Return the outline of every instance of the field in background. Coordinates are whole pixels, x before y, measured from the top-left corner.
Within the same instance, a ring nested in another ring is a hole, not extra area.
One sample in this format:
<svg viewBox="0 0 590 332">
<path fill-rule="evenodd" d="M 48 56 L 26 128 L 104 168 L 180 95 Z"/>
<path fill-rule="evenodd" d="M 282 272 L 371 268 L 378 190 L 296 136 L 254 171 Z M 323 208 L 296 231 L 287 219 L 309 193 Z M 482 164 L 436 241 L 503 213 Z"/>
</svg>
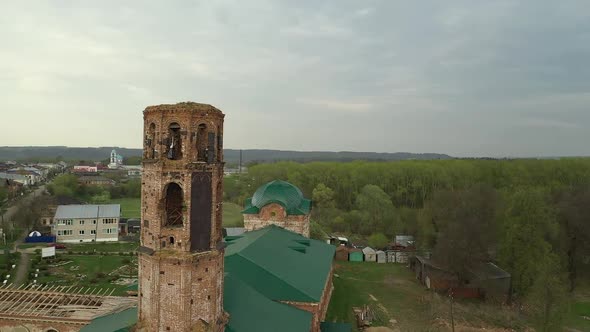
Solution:
<svg viewBox="0 0 590 332">
<path fill-rule="evenodd" d="M 368 304 L 375 312 L 378 318 L 373 326 L 387 326 L 396 331 L 450 331 L 450 303 L 448 298 L 427 290 L 415 280 L 414 273 L 403 265 L 393 264 L 381 264 L 364 262 L 360 263 L 350 262 L 336 262 L 334 284 L 334 291 L 328 311 L 326 320 L 353 323 L 355 319 L 352 312 L 352 307 L 360 307 Z M 477 301 L 455 301 L 454 305 L 455 327 L 471 331 L 493 331 L 522 330 L 526 325 L 526 321 L 516 311 L 509 307 Z"/>
<path fill-rule="evenodd" d="M 224 202 L 223 205 L 223 227 L 243 227 L 243 217 L 241 213 L 242 207 L 234 203 Z"/>
<path fill-rule="evenodd" d="M 141 214 L 141 198 L 122 198 L 120 199 L 112 199 L 109 204 L 120 204 L 121 206 L 122 218 L 140 218 Z"/>
<path fill-rule="evenodd" d="M 242 207 L 236 204 L 228 202 L 224 202 L 223 209 L 223 226 L 228 227 L 243 227 L 243 218 L 241 213 Z M 140 218 L 140 214 L 141 202 L 140 198 L 124 198 L 120 199 L 114 199 L 110 201 L 110 204 L 121 204 L 122 216 L 124 218 Z"/>
</svg>

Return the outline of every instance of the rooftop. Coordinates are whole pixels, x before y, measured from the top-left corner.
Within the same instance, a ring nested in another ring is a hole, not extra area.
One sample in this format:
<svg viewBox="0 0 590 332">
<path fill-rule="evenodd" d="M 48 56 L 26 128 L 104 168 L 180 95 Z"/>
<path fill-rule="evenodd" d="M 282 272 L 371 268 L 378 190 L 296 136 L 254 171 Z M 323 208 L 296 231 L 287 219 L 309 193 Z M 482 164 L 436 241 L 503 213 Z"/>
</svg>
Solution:
<svg viewBox="0 0 590 332">
<path fill-rule="evenodd" d="M 213 106 L 209 104 L 198 103 L 194 102 L 183 102 L 175 104 L 164 104 L 145 107 L 144 113 L 156 112 L 175 111 L 188 111 L 193 112 L 198 111 L 202 111 L 223 116 L 223 114 L 220 110 Z"/>
<path fill-rule="evenodd" d="M 226 238 L 225 271 L 229 273 L 234 273 L 243 281 L 262 294 L 273 300 L 278 301 L 320 302 L 326 281 L 331 270 L 331 266 L 335 251 L 335 247 L 324 242 L 307 238 L 277 226 L 271 225 L 262 229 L 246 233 L 242 236 L 231 238 Z"/>
<path fill-rule="evenodd" d="M 263 207 L 274 202 L 281 205 L 286 209 L 288 215 L 305 215 L 310 213 L 311 209 L 311 201 L 304 198 L 303 194 L 299 188 L 288 182 L 280 180 L 276 180 L 265 184 L 257 189 L 252 198 L 248 199 L 245 204 L 245 208 L 241 213 L 248 214 L 258 214 Z"/>
<path fill-rule="evenodd" d="M 119 204 L 108 204 L 104 205 L 58 205 L 54 219 L 80 219 L 103 218 L 119 218 L 121 214 L 121 209 Z"/>
</svg>

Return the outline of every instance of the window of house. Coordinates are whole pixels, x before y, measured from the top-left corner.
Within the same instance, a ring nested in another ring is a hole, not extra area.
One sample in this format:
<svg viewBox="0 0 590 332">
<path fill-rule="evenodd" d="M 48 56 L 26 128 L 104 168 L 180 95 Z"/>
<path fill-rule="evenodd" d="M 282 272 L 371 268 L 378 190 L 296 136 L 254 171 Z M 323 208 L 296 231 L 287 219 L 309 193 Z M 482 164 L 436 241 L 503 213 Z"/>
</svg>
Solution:
<svg viewBox="0 0 590 332">
<path fill-rule="evenodd" d="M 90 234 L 92 235 L 96 235 L 96 230 L 90 230 Z"/>
<path fill-rule="evenodd" d="M 84 225 L 85 223 L 85 221 L 84 220 L 80 220 L 79 223 L 80 225 Z"/>
<path fill-rule="evenodd" d="M 65 224 L 68 225 L 72 225 L 73 224 L 73 220 L 69 219 L 68 221 L 67 219 Z"/>
<path fill-rule="evenodd" d="M 96 224 L 97 222 L 97 220 L 93 220 L 93 224 Z"/>
<path fill-rule="evenodd" d="M 79 230 L 79 235 L 85 235 L 85 231 L 83 230 Z"/>
</svg>

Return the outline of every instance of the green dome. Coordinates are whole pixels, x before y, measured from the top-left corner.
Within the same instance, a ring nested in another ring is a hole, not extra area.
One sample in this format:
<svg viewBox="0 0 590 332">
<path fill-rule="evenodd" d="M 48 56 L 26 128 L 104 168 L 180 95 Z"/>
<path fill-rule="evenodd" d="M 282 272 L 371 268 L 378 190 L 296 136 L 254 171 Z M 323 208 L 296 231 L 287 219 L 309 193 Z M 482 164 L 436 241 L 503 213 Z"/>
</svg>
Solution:
<svg viewBox="0 0 590 332">
<path fill-rule="evenodd" d="M 311 201 L 304 198 L 303 194 L 300 189 L 290 183 L 280 180 L 275 180 L 264 185 L 257 189 L 252 198 L 248 199 L 243 213 L 248 214 L 257 214 L 261 208 L 272 203 L 277 203 L 283 206 L 289 215 L 297 215 L 308 214 L 311 208 Z"/>
</svg>

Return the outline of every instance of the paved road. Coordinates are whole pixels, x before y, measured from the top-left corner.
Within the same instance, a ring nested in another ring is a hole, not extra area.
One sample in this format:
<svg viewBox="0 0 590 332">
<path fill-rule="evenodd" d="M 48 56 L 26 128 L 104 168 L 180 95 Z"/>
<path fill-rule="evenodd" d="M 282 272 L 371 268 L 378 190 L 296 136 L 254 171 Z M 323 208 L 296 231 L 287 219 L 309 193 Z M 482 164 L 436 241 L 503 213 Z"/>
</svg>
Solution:
<svg viewBox="0 0 590 332">
<path fill-rule="evenodd" d="M 30 263 L 29 254 L 25 252 L 21 252 L 20 260 L 17 264 L 17 269 L 15 273 L 15 277 L 13 283 L 13 287 L 18 287 L 24 283 L 27 279 L 27 275 L 29 268 Z"/>
<path fill-rule="evenodd" d="M 19 201 L 23 201 L 25 202 L 30 201 L 33 197 L 41 195 L 44 190 L 45 192 L 45 184 L 34 191 L 21 198 Z M 7 209 L 7 210 L 3 217 L 5 221 L 7 221 L 11 220 L 12 216 L 17 212 L 18 208 L 18 204 L 14 204 L 14 205 Z"/>
</svg>

